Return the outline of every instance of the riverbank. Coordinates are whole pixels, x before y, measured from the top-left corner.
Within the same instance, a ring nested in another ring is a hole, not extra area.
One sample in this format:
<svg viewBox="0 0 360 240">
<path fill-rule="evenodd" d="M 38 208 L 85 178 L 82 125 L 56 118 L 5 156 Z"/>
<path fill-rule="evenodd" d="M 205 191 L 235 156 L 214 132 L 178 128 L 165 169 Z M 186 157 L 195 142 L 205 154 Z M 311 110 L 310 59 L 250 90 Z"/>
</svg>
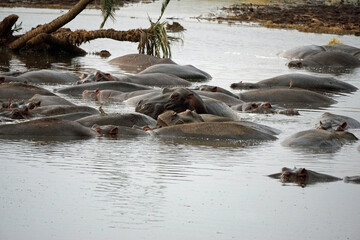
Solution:
<svg viewBox="0 0 360 240">
<path fill-rule="evenodd" d="M 295 29 L 302 32 L 323 33 L 342 35 L 351 35 L 360 36 L 360 7 L 352 4 L 340 4 L 328 5 L 324 3 L 284 4 L 262 4 L 243 3 L 221 8 L 219 12 L 209 17 L 199 17 L 200 19 L 204 19 L 214 21 L 242 22 L 253 23 L 257 23 L 268 28 L 291 29 Z"/>
</svg>

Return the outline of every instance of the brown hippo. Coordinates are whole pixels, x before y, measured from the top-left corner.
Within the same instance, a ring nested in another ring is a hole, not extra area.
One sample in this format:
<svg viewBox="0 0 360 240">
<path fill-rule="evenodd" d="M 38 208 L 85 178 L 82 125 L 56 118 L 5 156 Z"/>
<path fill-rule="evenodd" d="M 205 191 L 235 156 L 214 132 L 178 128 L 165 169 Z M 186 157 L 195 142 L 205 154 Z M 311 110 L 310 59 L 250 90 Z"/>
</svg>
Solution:
<svg viewBox="0 0 360 240">
<path fill-rule="evenodd" d="M 35 71 L 29 71 L 19 75 L 15 77 L 13 76 L 4 76 L 0 75 L 0 81 L 1 83 L 1 79 L 5 82 L 31 83 L 32 84 L 72 84 L 76 83 L 79 79 L 79 77 L 78 77 L 72 73 L 68 72 L 57 71 L 51 70 L 39 70 Z"/>
<path fill-rule="evenodd" d="M 161 73 L 169 74 L 170 75 L 174 75 L 183 79 L 185 79 L 191 82 L 201 82 L 209 80 L 212 78 L 211 75 L 191 65 L 187 65 L 167 64 L 158 64 L 151 66 L 140 72 L 139 74 Z"/>
<path fill-rule="evenodd" d="M 301 148 L 312 149 L 320 152 L 324 151 L 328 152 L 329 151 L 333 151 L 338 149 L 345 144 L 351 142 L 357 141 L 359 139 L 353 134 L 348 132 L 341 129 L 337 131 L 329 131 L 321 129 L 310 129 L 312 130 L 307 130 L 296 133 L 290 136 L 284 140 L 281 144 L 288 147 Z"/>
<path fill-rule="evenodd" d="M 38 94 L 50 96 L 54 96 L 55 94 L 43 88 L 38 87 L 27 84 L 21 83 L 4 83 L 0 84 L 0 100 L 27 100 L 34 96 L 36 94 Z"/>
<path fill-rule="evenodd" d="M 342 179 L 340 178 L 329 175 L 320 173 L 310 170 L 303 168 L 297 168 L 291 169 L 285 167 L 281 169 L 281 173 L 272 174 L 267 176 L 272 178 L 279 179 L 283 183 L 295 183 L 303 187 L 310 184 L 315 184 L 321 182 L 330 182 L 339 181 Z"/>
<path fill-rule="evenodd" d="M 94 124 L 91 128 L 102 136 L 114 137 L 117 138 L 121 137 L 140 136 L 149 136 L 149 133 L 145 131 L 133 128 L 123 126 L 109 125 L 101 125 Z"/>
<path fill-rule="evenodd" d="M 25 138 L 38 136 L 39 137 L 60 137 L 83 138 L 96 137 L 96 133 L 89 128 L 85 127 L 80 124 L 76 122 L 54 118 L 43 118 L 14 124 L 10 124 L 0 125 L 0 137 L 4 138 L 9 137 L 16 137 Z"/>
<path fill-rule="evenodd" d="M 284 107 L 299 108 L 313 108 L 326 107 L 332 104 L 336 103 L 336 101 L 324 95 L 318 93 L 303 89 L 291 88 L 293 89 L 285 88 L 272 88 L 268 89 L 260 89 L 248 91 L 239 94 L 239 99 L 248 102 L 259 102 L 257 101 L 266 102 L 270 102 L 277 105 Z"/>
<path fill-rule="evenodd" d="M 177 64 L 168 58 L 160 58 L 153 56 L 142 54 L 126 54 L 128 55 L 121 56 L 113 59 L 108 62 L 111 64 L 117 66 L 121 69 L 127 72 L 134 72 L 136 73 L 156 64 Z"/>
<path fill-rule="evenodd" d="M 277 138 L 273 135 L 263 132 L 257 130 L 251 127 L 243 125 L 239 122 L 232 121 L 230 122 L 200 122 L 184 124 L 174 125 L 155 129 L 150 131 L 151 134 L 155 136 L 173 138 L 193 138 L 197 139 L 218 140 L 230 140 L 253 141 L 257 141 L 276 140 Z"/>
<path fill-rule="evenodd" d="M 347 123 L 345 127 L 343 127 L 344 130 L 349 129 L 356 129 L 360 128 L 360 122 L 353 118 L 341 115 L 333 114 L 328 112 L 324 112 L 316 121 L 315 126 L 316 128 L 320 128 L 320 124 L 322 129 L 329 130 L 338 128 L 339 126 L 345 124 L 343 123 Z"/>
<path fill-rule="evenodd" d="M 231 108 L 237 111 L 249 113 L 271 114 L 282 114 L 291 116 L 295 115 L 299 115 L 299 112 L 296 110 L 291 108 L 287 109 L 285 109 L 277 107 L 274 108 L 269 102 L 258 102 L 260 103 L 252 102 L 249 102 L 245 103 L 232 106 Z"/>
<path fill-rule="evenodd" d="M 291 74 L 286 74 L 263 80 L 256 83 L 245 83 L 241 82 L 237 83 L 233 83 L 230 87 L 234 89 L 248 89 L 271 88 L 281 87 L 296 88 L 300 88 L 314 91 L 325 92 L 352 92 L 358 90 L 355 86 L 342 81 L 336 79 L 332 77 L 324 77 L 308 75 L 308 74 L 293 73 Z"/>
</svg>

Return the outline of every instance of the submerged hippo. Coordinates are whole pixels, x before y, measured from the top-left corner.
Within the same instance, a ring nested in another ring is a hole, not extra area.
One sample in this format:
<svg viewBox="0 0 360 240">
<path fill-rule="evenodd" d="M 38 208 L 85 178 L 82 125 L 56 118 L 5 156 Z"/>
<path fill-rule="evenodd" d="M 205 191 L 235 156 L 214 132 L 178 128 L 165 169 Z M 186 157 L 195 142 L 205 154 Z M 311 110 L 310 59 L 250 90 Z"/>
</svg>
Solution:
<svg viewBox="0 0 360 240">
<path fill-rule="evenodd" d="M 155 127 L 156 125 L 156 120 L 153 119 L 143 114 L 135 113 L 112 113 L 110 114 L 98 114 L 85 117 L 77 120 L 77 122 L 83 125 L 88 127 L 92 127 L 95 124 L 102 126 L 100 125 L 113 125 L 120 126 L 133 127 L 134 125 L 139 126 L 146 126 Z"/>
<path fill-rule="evenodd" d="M 78 77 L 72 73 L 68 72 L 57 71 L 51 70 L 38 70 L 36 71 L 29 71 L 14 77 L 15 76 L 4 76 L 0 75 L 0 81 L 7 82 L 29 83 L 34 84 L 72 84 L 76 83 L 79 79 L 79 77 Z"/>
<path fill-rule="evenodd" d="M 157 128 L 182 124 L 196 123 L 203 122 L 235 122 L 261 132 L 271 135 L 277 135 L 281 132 L 276 129 L 260 124 L 252 122 L 246 121 L 235 121 L 230 118 L 222 117 L 210 114 L 198 114 L 194 111 L 187 110 L 183 112 L 179 113 L 171 110 L 168 110 L 158 116 L 157 121 Z"/>
<path fill-rule="evenodd" d="M 100 112 L 96 109 L 88 106 L 67 105 L 48 105 L 46 106 L 42 106 L 35 108 L 31 110 L 31 114 L 42 116 L 50 116 L 64 114 L 80 112 L 84 113 L 85 112 L 93 114 L 96 114 Z"/>
<path fill-rule="evenodd" d="M 167 64 L 158 64 L 151 66 L 140 72 L 139 74 L 161 73 L 169 74 L 170 75 L 174 75 L 183 79 L 185 79 L 191 82 L 199 82 L 206 81 L 211 79 L 211 75 L 191 65 L 187 65 Z"/>
<path fill-rule="evenodd" d="M 162 113 L 167 110 L 172 110 L 176 112 L 182 112 L 188 110 L 195 110 L 199 114 L 208 113 L 220 116 L 229 117 L 233 119 L 238 119 L 237 114 L 224 103 L 222 102 L 211 99 L 203 100 L 197 93 L 190 90 L 186 88 L 175 88 L 171 89 L 164 89 L 161 95 L 146 99 L 143 99 L 138 102 L 136 106 L 135 111 L 145 114 L 152 117 L 152 118 L 157 119 L 158 115 Z"/>
<path fill-rule="evenodd" d="M 329 131 L 322 129 L 310 129 L 312 130 L 307 130 L 296 133 L 290 136 L 284 140 L 281 144 L 284 146 L 296 148 L 301 148 L 312 149 L 320 152 L 323 151 L 331 151 L 339 149 L 342 146 L 347 143 L 353 142 L 359 139 L 353 134 L 349 132 L 341 130 L 337 131 Z"/>
<path fill-rule="evenodd" d="M 136 73 L 156 64 L 177 64 L 168 58 L 160 58 L 153 56 L 142 54 L 126 54 L 128 55 L 121 56 L 113 59 L 108 62 L 111 64 L 117 66 L 121 69 L 126 71 L 129 72 L 134 72 Z"/>
<path fill-rule="evenodd" d="M 38 87 L 27 84 L 21 83 L 4 83 L 0 84 L 0 100 L 27 100 L 34 96 L 35 94 L 39 94 L 49 96 L 54 96 L 55 94 L 43 88 Z"/>
<path fill-rule="evenodd" d="M 39 103 L 40 106 L 57 105 L 76 105 L 63 98 L 56 95 L 52 96 L 43 95 L 37 94 L 36 94 L 26 102 L 31 103 L 35 103 L 33 104 Z"/>
<path fill-rule="evenodd" d="M 269 177 L 273 178 L 278 179 L 283 183 L 295 183 L 303 187 L 310 184 L 315 184 L 321 182 L 330 182 L 339 181 L 342 179 L 340 178 L 329 175 L 317 172 L 303 168 L 297 168 L 291 169 L 285 167 L 281 169 L 281 173 L 278 173 L 269 175 Z"/>
<path fill-rule="evenodd" d="M 77 95 L 81 95 L 85 90 L 94 90 L 98 89 L 103 90 L 115 90 L 125 92 L 129 92 L 139 90 L 147 90 L 151 89 L 150 87 L 138 84 L 124 82 L 118 81 L 111 81 L 107 82 L 97 82 L 72 86 L 67 87 L 55 90 L 57 91 L 55 92 L 77 96 Z"/>
<path fill-rule="evenodd" d="M 327 112 L 326 112 L 321 115 L 319 119 L 316 120 L 315 127 L 318 128 L 321 126 L 322 129 L 335 129 L 341 125 L 346 124 L 345 128 L 344 126 L 343 128 L 344 130 L 349 129 L 356 129 L 360 128 L 360 122 L 353 118 L 341 115 L 334 114 Z"/>
<path fill-rule="evenodd" d="M 279 54 L 281 56 L 285 58 L 294 59 L 304 59 L 309 56 L 314 55 L 321 52 L 344 52 L 349 54 L 358 58 L 360 58 L 360 48 L 355 47 L 344 44 L 336 44 L 332 45 L 324 45 L 320 46 L 316 45 L 308 45 L 294 48 L 283 52 Z"/>
<path fill-rule="evenodd" d="M 76 122 L 54 118 L 43 118 L 41 119 L 33 120 L 19 123 L 15 124 L 10 124 L 0 125 L 0 137 L 4 138 L 5 137 L 31 137 L 35 136 L 46 137 L 67 137 L 84 138 L 95 137 L 96 133 L 89 128 L 85 127 L 80 124 Z"/>
<path fill-rule="evenodd" d="M 138 75 L 125 75 L 117 77 L 110 74 L 98 71 L 95 75 L 90 75 L 78 83 L 100 82 L 105 81 L 116 81 L 139 84 L 144 86 L 159 87 L 185 87 L 192 86 L 190 82 L 186 80 L 176 76 L 163 73 L 151 73 L 144 75 L 136 74 Z M 91 80 L 89 79 L 93 76 Z"/>
<path fill-rule="evenodd" d="M 238 96 L 231 92 L 225 89 L 218 86 L 206 85 L 202 85 L 197 88 L 193 90 L 197 90 L 211 92 L 219 92 L 225 94 L 226 94 L 235 98 L 238 98 Z"/>
<path fill-rule="evenodd" d="M 326 107 L 332 104 L 336 103 L 336 101 L 324 95 L 304 89 L 274 88 L 269 89 L 261 89 L 253 90 L 242 93 L 239 94 L 239 99 L 248 102 L 270 102 L 273 104 L 279 105 L 283 107 L 306 108 L 311 108 Z"/>
<path fill-rule="evenodd" d="M 237 105 L 239 104 L 243 104 L 244 102 L 237 97 L 237 98 L 234 97 L 224 93 L 220 92 L 201 91 L 195 90 L 195 92 L 201 96 L 203 98 L 209 98 L 217 100 L 222 102 L 229 106 Z"/>
<path fill-rule="evenodd" d="M 120 137 L 139 136 L 149 136 L 149 133 L 145 131 L 128 127 L 123 126 L 109 125 L 101 125 L 94 124 L 91 128 L 102 136 L 106 136 L 118 138 Z"/>
<path fill-rule="evenodd" d="M 212 140 L 232 140 L 255 141 L 259 141 L 274 140 L 278 139 L 274 135 L 259 131 L 251 127 L 242 124 L 238 122 L 233 121 L 231 122 L 200 122 L 184 124 L 174 125 L 155 129 L 149 131 L 152 135 L 161 137 L 180 138 L 196 138 Z"/>
<path fill-rule="evenodd" d="M 270 88 L 281 87 L 296 88 L 300 88 L 314 91 L 327 92 L 352 92 L 358 90 L 355 86 L 342 81 L 336 79 L 332 77 L 324 77 L 308 75 L 308 74 L 293 73 L 291 74 L 286 74 L 263 80 L 256 83 L 248 83 L 244 82 L 234 83 L 229 86 L 234 89 L 251 89 Z"/>
<path fill-rule="evenodd" d="M 360 49 L 352 46 L 340 44 L 333 45 L 325 45 L 321 46 L 313 45 L 304 46 L 288 50 L 279 55 L 286 58 L 294 59 L 298 59 L 289 62 L 288 66 L 295 68 L 307 68 L 311 70 L 314 69 L 324 71 L 341 71 L 345 70 L 349 68 L 353 68 L 360 67 Z"/>
<path fill-rule="evenodd" d="M 282 114 L 291 116 L 295 115 L 299 115 L 299 112 L 296 110 L 291 108 L 287 109 L 285 109 L 277 107 L 274 108 L 269 102 L 258 102 L 260 103 L 252 102 L 246 102 L 246 103 L 235 105 L 231 107 L 233 109 L 242 112 L 251 113 L 270 114 Z"/>
</svg>

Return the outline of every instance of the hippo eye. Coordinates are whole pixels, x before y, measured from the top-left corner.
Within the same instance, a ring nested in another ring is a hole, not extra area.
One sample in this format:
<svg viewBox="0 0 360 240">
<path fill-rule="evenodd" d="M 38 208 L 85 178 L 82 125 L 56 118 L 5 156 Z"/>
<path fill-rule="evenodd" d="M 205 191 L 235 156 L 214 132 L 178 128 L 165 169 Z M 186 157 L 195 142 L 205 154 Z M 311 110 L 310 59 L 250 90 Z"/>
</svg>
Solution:
<svg viewBox="0 0 360 240">
<path fill-rule="evenodd" d="M 171 95 L 171 99 L 176 100 L 179 98 L 179 94 L 178 93 L 174 93 Z"/>
</svg>

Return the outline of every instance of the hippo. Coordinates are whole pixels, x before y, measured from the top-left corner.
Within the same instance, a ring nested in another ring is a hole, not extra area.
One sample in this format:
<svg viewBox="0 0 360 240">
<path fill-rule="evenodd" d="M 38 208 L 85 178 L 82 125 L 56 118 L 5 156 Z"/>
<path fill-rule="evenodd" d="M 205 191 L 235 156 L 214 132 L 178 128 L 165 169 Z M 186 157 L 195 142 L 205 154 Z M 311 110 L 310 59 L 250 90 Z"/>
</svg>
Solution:
<svg viewBox="0 0 360 240">
<path fill-rule="evenodd" d="M 313 108 L 326 107 L 336 103 L 336 101 L 324 95 L 311 91 L 303 89 L 299 89 L 291 88 L 293 89 L 285 88 L 272 88 L 268 89 L 260 89 L 248 91 L 239 94 L 239 99 L 248 102 L 259 102 L 257 101 L 266 102 L 270 102 L 277 105 L 284 107 L 297 108 Z"/>
<path fill-rule="evenodd" d="M 153 130 L 149 130 L 150 134 L 156 137 L 177 138 L 193 138 L 197 139 L 218 140 L 230 140 L 253 141 L 266 141 L 275 140 L 278 138 L 273 135 L 259 131 L 253 128 L 244 125 L 238 122 L 232 121 L 230 122 L 198 122 L 185 124 L 181 124 L 158 128 Z"/>
<path fill-rule="evenodd" d="M 302 148 L 309 149 L 321 152 L 329 152 L 337 150 L 342 146 L 347 143 L 353 142 L 359 139 L 353 134 L 349 132 L 345 131 L 341 129 L 337 131 L 329 131 L 322 129 L 311 129 L 296 133 L 288 137 L 281 143 L 283 146 L 297 148 Z"/>
<path fill-rule="evenodd" d="M 1 79 L 5 82 L 31 83 L 32 84 L 72 84 L 76 83 L 79 79 L 79 77 L 78 77 L 72 73 L 68 72 L 57 71 L 51 70 L 38 70 L 36 71 L 29 71 L 14 77 L 15 76 L 4 76 L 0 75 L 0 81 L 1 83 Z"/>
<path fill-rule="evenodd" d="M 102 136 L 105 136 L 117 138 L 121 137 L 140 136 L 149 136 L 149 133 L 145 131 L 133 128 L 123 126 L 109 125 L 101 125 L 94 124 L 91 128 Z"/>
<path fill-rule="evenodd" d="M 296 115 L 300 115 L 298 111 L 294 109 L 291 108 L 285 109 L 277 107 L 274 108 L 269 102 L 258 102 L 260 103 L 254 102 L 246 102 L 246 103 L 235 105 L 231 107 L 233 109 L 237 111 L 249 113 L 271 114 L 282 114 L 291 116 Z"/>
<path fill-rule="evenodd" d="M 333 52 L 320 52 L 316 54 L 307 57 L 301 60 L 293 60 L 288 63 L 288 68 L 299 68 L 299 69 L 303 68 L 327 73 L 328 72 L 342 72 L 347 71 L 354 68 L 360 67 L 360 60 L 356 57 L 344 52 L 339 52 L 335 51 Z"/>
<path fill-rule="evenodd" d="M 203 98 L 205 97 L 217 100 L 222 102 L 229 106 L 237 105 L 239 104 L 243 104 L 244 102 L 237 97 L 237 98 L 234 97 L 224 93 L 220 92 L 202 91 L 196 90 L 193 92 L 195 92 Z"/>
<path fill-rule="evenodd" d="M 40 106 L 59 105 L 72 105 L 72 106 L 76 105 L 67 100 L 63 98 L 56 95 L 51 96 L 36 94 L 34 96 L 30 98 L 27 102 L 30 103 L 35 103 L 33 104 L 39 103 Z"/>
<path fill-rule="evenodd" d="M 181 124 L 195 123 L 204 122 L 230 122 L 235 121 L 230 118 L 222 117 L 211 114 L 198 114 L 194 111 L 187 110 L 183 112 L 178 113 L 172 110 L 168 110 L 158 116 L 157 121 L 157 128 Z M 234 122 L 236 122 L 240 124 L 270 135 L 277 135 L 281 132 L 276 129 L 260 124 L 252 122 L 239 120 Z"/>
<path fill-rule="evenodd" d="M 339 125 L 343 125 L 343 123 L 347 123 L 345 127 L 343 127 L 344 130 L 351 129 L 356 129 L 360 128 L 360 122 L 353 118 L 341 115 L 333 114 L 328 112 L 324 112 L 318 119 L 316 119 L 315 127 L 318 128 L 321 126 L 322 129 L 334 129 L 338 127 Z"/>
<path fill-rule="evenodd" d="M 76 96 L 80 95 L 86 90 L 97 90 L 95 89 L 105 90 L 109 89 L 110 90 L 115 90 L 125 92 L 129 92 L 139 90 L 150 90 L 151 88 L 147 86 L 131 83 L 122 82 L 118 81 L 110 81 L 108 82 L 97 82 L 72 86 L 62 88 L 54 90 L 57 91 L 55 92 Z"/>
<path fill-rule="evenodd" d="M 89 116 L 75 120 L 79 123 L 87 127 L 91 127 L 95 124 L 100 125 L 113 125 L 120 126 L 133 127 L 134 125 L 141 126 L 146 126 L 155 127 L 156 125 L 156 120 L 153 119 L 146 115 L 138 113 L 112 113 L 110 114 L 98 114 Z"/>
<path fill-rule="evenodd" d="M 103 74 L 105 73 L 100 74 L 99 71 L 95 76 L 95 81 L 118 81 L 131 83 L 154 87 L 186 87 L 191 86 L 191 82 L 188 81 L 177 76 L 163 73 L 152 73 L 141 75 L 140 74 L 134 75 L 126 75 L 118 77 L 116 77 L 110 74 Z"/>
<path fill-rule="evenodd" d="M 334 44 L 332 45 L 324 45 L 320 46 L 316 45 L 308 45 L 294 48 L 283 52 L 279 54 L 282 57 L 292 59 L 304 59 L 309 56 L 314 55 L 318 53 L 327 51 L 328 52 L 344 52 L 349 54 L 358 58 L 360 58 L 360 48 L 355 47 L 344 44 Z"/>
<path fill-rule="evenodd" d="M 331 182 L 343 180 L 340 178 L 325 174 L 316 172 L 308 169 L 302 168 L 297 168 L 291 169 L 285 167 L 281 169 L 281 173 L 272 174 L 267 176 L 272 178 L 279 179 L 283 183 L 295 183 L 303 187 L 310 184 L 315 184 L 321 182 Z"/>
<path fill-rule="evenodd" d="M 41 106 L 34 109 L 30 111 L 30 113 L 35 115 L 42 116 L 50 116 L 64 114 L 80 112 L 85 112 L 93 114 L 96 114 L 100 112 L 98 110 L 91 107 L 86 106 L 68 105 L 49 105 L 47 106 Z"/>
<path fill-rule="evenodd" d="M 156 64 L 176 64 L 175 62 L 168 58 L 161 58 L 153 56 L 142 54 L 126 54 L 128 55 L 121 56 L 110 60 L 108 63 L 117 66 L 121 69 L 127 72 L 132 72 L 136 73 Z"/>
<path fill-rule="evenodd" d="M 205 91 L 212 92 L 219 92 L 225 94 L 226 94 L 235 98 L 237 98 L 239 97 L 235 94 L 225 89 L 218 86 L 206 85 L 200 85 L 200 86 L 194 89 L 195 90 Z"/>
<path fill-rule="evenodd" d="M 354 86 L 342 81 L 336 79 L 332 77 L 323 77 L 310 75 L 308 74 L 292 73 L 290 74 L 285 74 L 281 75 L 271 78 L 260 81 L 256 83 L 247 83 L 245 82 L 233 83 L 229 86 L 234 89 L 249 89 L 272 88 L 281 87 L 296 88 L 300 88 L 314 91 L 323 92 L 353 92 L 359 90 Z"/>
<path fill-rule="evenodd" d="M 0 84 L 0 100 L 27 100 L 34 96 L 35 94 L 39 94 L 49 96 L 54 96 L 55 94 L 43 88 L 34 86 L 32 85 L 21 83 L 4 83 Z"/>
<path fill-rule="evenodd" d="M 204 122 L 203 118 L 193 110 L 194 111 L 192 111 L 188 109 L 186 111 L 178 113 L 172 110 L 168 110 L 164 112 L 157 117 L 157 128 L 158 128 L 175 125 L 180 124 L 192 123 L 197 122 Z"/>
<path fill-rule="evenodd" d="M 14 124 L 10 124 L 0 125 L 0 137 L 3 138 L 12 137 L 16 137 L 25 138 L 38 136 L 39 137 L 61 137 L 82 138 L 86 138 L 95 137 L 96 133 L 89 128 L 85 127 L 78 123 L 73 121 L 64 120 L 56 118 L 43 118 Z"/>
<path fill-rule="evenodd" d="M 360 184 L 360 176 L 345 176 L 343 179 L 344 182 L 347 183 L 353 183 Z"/>
<path fill-rule="evenodd" d="M 188 109 L 191 110 L 195 110 L 198 114 L 207 113 L 227 117 L 234 119 L 239 119 L 238 115 L 224 103 L 222 102 L 211 99 L 202 99 L 197 93 L 190 90 L 186 88 L 177 88 L 169 89 L 165 88 L 161 94 L 161 95 L 146 99 L 143 99 L 138 102 L 135 108 L 135 111 L 145 114 L 152 117 L 152 118 L 157 119 L 158 115 L 162 113 L 166 110 L 173 110 L 176 112 L 182 112 Z"/>
<path fill-rule="evenodd" d="M 138 74 L 162 73 L 163 73 L 171 75 L 174 75 L 183 79 L 185 79 L 191 82 L 201 82 L 209 80 L 212 78 L 211 75 L 191 65 L 187 65 L 167 64 L 158 64 L 151 66 L 140 72 Z"/>
</svg>

